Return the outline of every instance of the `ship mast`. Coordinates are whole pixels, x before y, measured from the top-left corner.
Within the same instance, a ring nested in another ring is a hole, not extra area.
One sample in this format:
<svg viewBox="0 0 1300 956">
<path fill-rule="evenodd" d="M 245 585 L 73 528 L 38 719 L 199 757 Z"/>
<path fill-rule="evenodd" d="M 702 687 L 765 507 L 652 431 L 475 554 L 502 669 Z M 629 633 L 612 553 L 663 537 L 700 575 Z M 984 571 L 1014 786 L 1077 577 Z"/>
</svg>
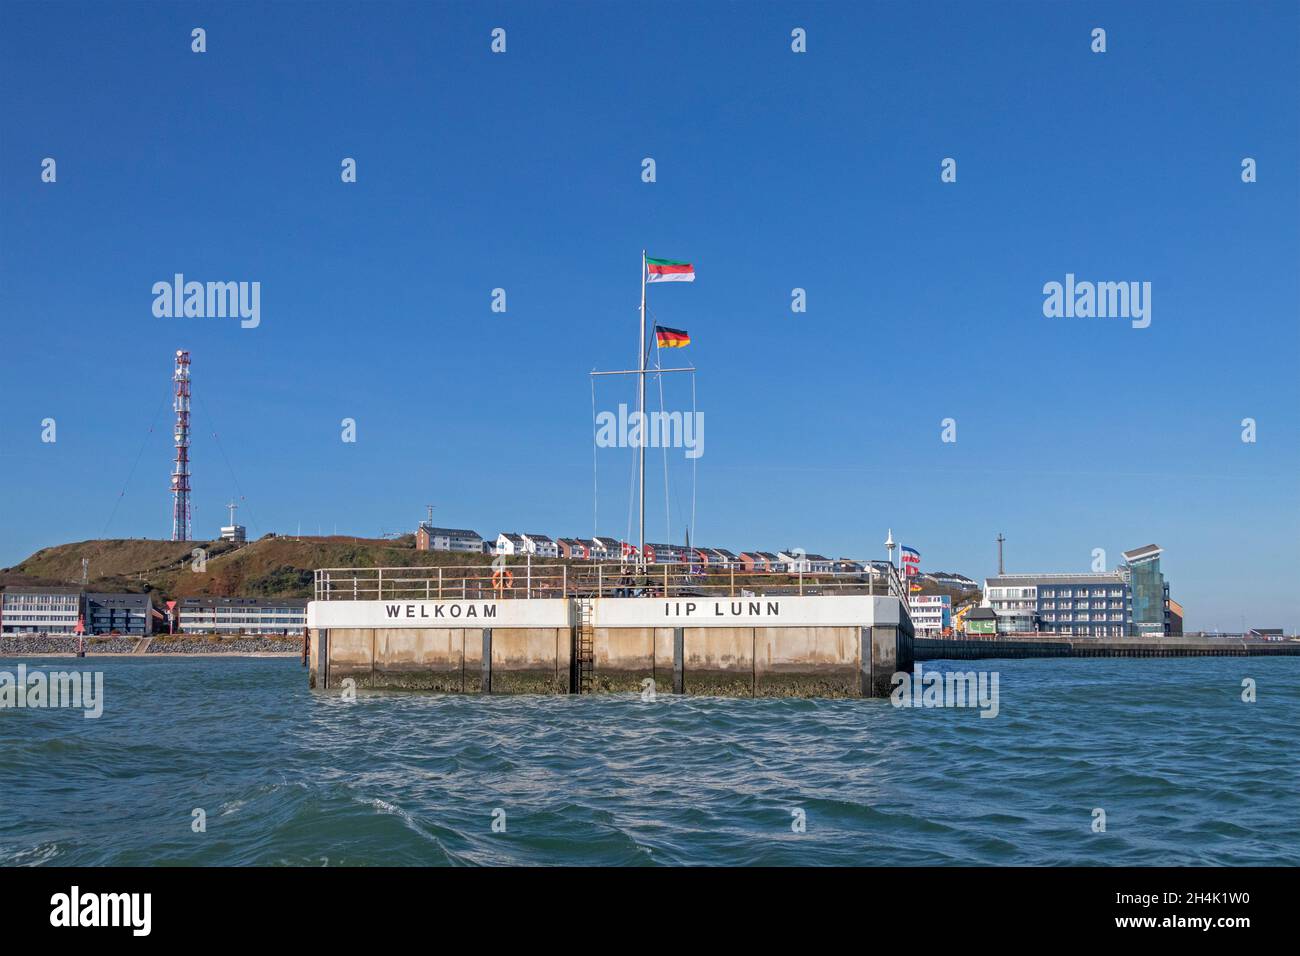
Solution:
<svg viewBox="0 0 1300 956">
<path fill-rule="evenodd" d="M 639 440 L 637 444 L 639 481 L 639 493 L 638 551 L 635 562 L 639 572 L 645 569 L 645 448 L 649 441 L 650 431 L 645 412 L 645 379 L 648 374 L 646 340 L 646 296 L 647 262 L 646 252 L 643 248 L 641 263 L 641 290 L 638 356 L 638 365 L 636 369 L 609 371 L 591 371 L 591 376 L 618 375 L 638 375 L 638 428 Z M 672 372 L 694 372 L 695 368 L 685 367 L 663 369 L 657 367 L 653 370 L 657 375 Z"/>
<path fill-rule="evenodd" d="M 637 565 L 640 570 L 645 567 L 645 450 L 648 439 L 648 432 L 645 414 L 646 335 L 646 252 L 643 248 L 641 266 L 640 336 L 639 347 L 639 391 L 638 406 L 640 427 L 639 458 L 639 535 Z"/>
</svg>

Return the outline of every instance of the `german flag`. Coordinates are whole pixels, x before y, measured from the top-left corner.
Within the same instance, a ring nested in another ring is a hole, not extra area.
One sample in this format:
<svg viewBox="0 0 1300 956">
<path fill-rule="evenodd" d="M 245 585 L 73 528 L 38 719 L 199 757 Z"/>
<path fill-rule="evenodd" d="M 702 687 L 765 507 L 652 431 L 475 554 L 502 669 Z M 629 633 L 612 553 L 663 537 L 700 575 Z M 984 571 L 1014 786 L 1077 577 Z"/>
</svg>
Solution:
<svg viewBox="0 0 1300 956">
<path fill-rule="evenodd" d="M 690 337 L 688 332 L 664 327 L 656 326 L 655 331 L 657 339 L 657 343 L 660 348 L 673 348 L 684 347 L 690 344 Z"/>
</svg>

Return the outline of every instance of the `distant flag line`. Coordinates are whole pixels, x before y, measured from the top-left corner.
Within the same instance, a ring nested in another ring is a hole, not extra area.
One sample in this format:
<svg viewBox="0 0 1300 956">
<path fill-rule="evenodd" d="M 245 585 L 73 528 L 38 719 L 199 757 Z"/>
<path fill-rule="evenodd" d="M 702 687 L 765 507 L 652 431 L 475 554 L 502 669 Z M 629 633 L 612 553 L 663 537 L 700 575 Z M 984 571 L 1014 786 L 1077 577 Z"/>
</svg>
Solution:
<svg viewBox="0 0 1300 956">
<path fill-rule="evenodd" d="M 902 546 L 900 550 L 900 561 L 905 578 L 908 582 L 909 588 L 909 593 L 916 593 L 921 591 L 921 585 L 913 579 L 919 576 L 920 554 L 918 550 L 907 546 Z"/>
</svg>

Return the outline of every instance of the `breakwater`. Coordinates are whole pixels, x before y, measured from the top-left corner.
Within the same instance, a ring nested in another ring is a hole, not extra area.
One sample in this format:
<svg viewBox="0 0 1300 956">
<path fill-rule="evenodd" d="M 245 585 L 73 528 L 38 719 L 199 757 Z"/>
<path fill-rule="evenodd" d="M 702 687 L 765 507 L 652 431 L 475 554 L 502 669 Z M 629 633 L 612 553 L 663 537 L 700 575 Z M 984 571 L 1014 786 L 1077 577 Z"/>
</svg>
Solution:
<svg viewBox="0 0 1300 956">
<path fill-rule="evenodd" d="M 0 657 L 51 656 L 75 655 L 78 650 L 78 638 L 74 636 L 7 635 L 0 638 Z M 85 639 L 85 650 L 88 655 L 131 654 L 139 643 L 139 638 L 120 636 L 107 637 L 91 637 Z"/>
<path fill-rule="evenodd" d="M 153 657 L 172 655 L 269 655 L 302 656 L 303 637 L 224 636 L 212 635 L 157 635 L 146 638 L 119 635 L 85 638 L 84 646 L 86 657 L 134 655 L 146 655 Z M 56 635 L 52 636 L 0 636 L 0 658 L 59 656 L 76 656 L 78 649 L 78 640 L 76 636 Z"/>
<path fill-rule="evenodd" d="M 1093 638 L 1067 638 L 1029 635 L 981 638 L 916 638 L 913 643 L 914 658 L 919 661 L 954 659 L 958 660 L 1039 658 L 1163 658 L 1186 657 L 1294 656 L 1300 656 L 1300 641 L 1274 641 L 1225 638 L 1175 636 L 1107 639 Z"/>
<path fill-rule="evenodd" d="M 173 654 L 293 654 L 301 656 L 303 647 L 303 637 L 227 636 L 186 635 L 182 636 L 155 636 L 143 652 L 151 656 Z"/>
</svg>

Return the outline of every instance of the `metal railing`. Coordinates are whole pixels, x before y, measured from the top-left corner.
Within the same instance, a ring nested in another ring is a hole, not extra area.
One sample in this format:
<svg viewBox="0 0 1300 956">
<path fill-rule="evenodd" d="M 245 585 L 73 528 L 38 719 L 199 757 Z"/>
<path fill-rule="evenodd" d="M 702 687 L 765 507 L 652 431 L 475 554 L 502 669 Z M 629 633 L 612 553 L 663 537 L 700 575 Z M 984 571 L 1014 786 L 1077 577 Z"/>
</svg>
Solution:
<svg viewBox="0 0 1300 956">
<path fill-rule="evenodd" d="M 584 597 L 731 597 L 791 595 L 873 595 L 897 597 L 910 609 L 906 585 L 896 569 L 886 561 L 856 562 L 863 570 L 834 571 L 816 570 L 749 571 L 739 564 L 705 566 L 688 563 L 653 564 L 640 568 L 615 562 L 587 562 L 564 564 L 537 564 L 525 559 L 502 564 L 448 567 L 328 568 L 315 570 L 314 591 L 316 601 L 403 600 L 491 600 Z"/>
</svg>

